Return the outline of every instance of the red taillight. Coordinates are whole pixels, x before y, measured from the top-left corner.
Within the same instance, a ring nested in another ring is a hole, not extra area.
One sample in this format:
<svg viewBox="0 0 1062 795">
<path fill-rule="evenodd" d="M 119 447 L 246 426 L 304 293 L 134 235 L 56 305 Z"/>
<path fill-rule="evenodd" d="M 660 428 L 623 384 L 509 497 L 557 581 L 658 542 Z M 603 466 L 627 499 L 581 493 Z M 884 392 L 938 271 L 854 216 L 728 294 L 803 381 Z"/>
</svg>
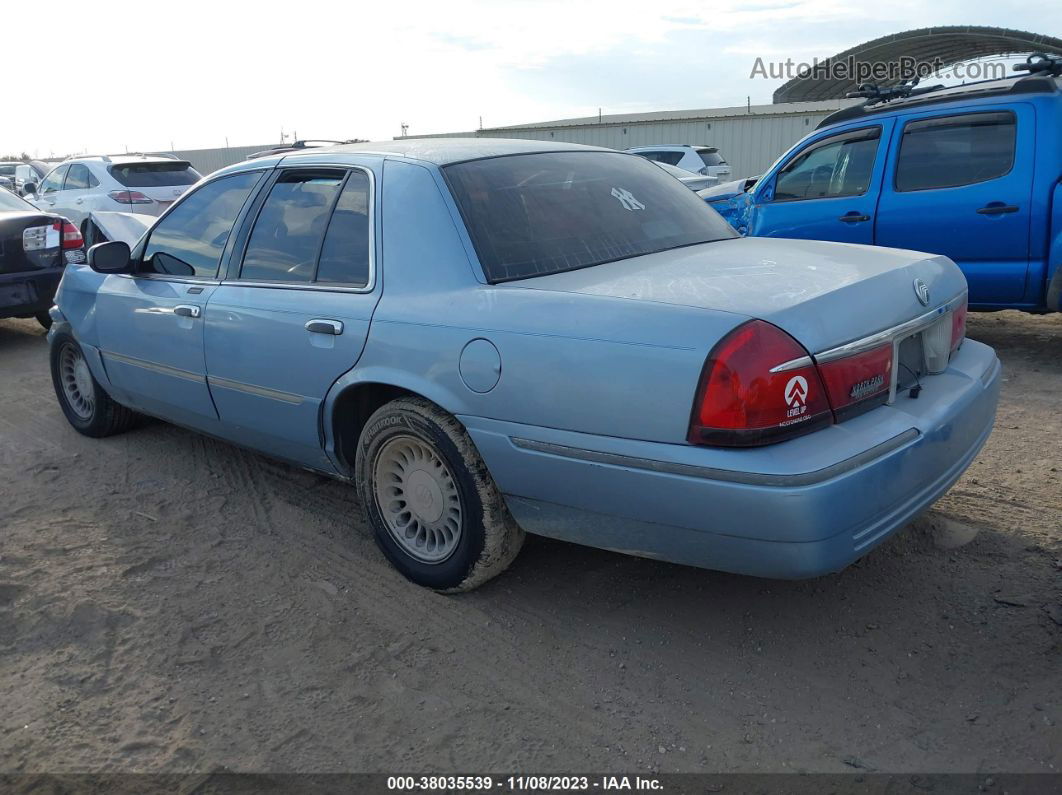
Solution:
<svg viewBox="0 0 1062 795">
<path fill-rule="evenodd" d="M 835 413 L 835 418 L 839 422 L 855 414 L 884 403 L 890 391 L 893 362 L 893 344 L 889 342 L 877 348 L 819 364 L 818 369 L 826 387 L 830 404 Z"/>
<path fill-rule="evenodd" d="M 965 338 L 966 328 L 966 321 L 968 309 L 968 303 L 965 299 L 962 304 L 954 309 L 952 315 L 952 330 L 950 351 L 954 352 L 959 347 Z"/>
<path fill-rule="evenodd" d="M 84 242 L 80 231 L 69 221 L 55 221 L 51 227 L 61 233 L 61 249 L 78 249 L 83 247 Z"/>
<path fill-rule="evenodd" d="M 150 204 L 154 201 L 144 194 L 138 191 L 121 190 L 119 191 L 111 191 L 108 195 L 113 200 L 122 204 Z"/>
<path fill-rule="evenodd" d="M 831 423 L 833 419 L 826 393 L 818 373 L 807 352 L 798 342 L 779 328 L 761 320 L 752 320 L 737 328 L 716 345 L 706 361 L 695 403 L 688 436 L 690 443 L 740 447 L 768 444 L 802 434 Z M 771 372 L 781 365 L 806 358 L 806 363 L 781 371 Z"/>
</svg>

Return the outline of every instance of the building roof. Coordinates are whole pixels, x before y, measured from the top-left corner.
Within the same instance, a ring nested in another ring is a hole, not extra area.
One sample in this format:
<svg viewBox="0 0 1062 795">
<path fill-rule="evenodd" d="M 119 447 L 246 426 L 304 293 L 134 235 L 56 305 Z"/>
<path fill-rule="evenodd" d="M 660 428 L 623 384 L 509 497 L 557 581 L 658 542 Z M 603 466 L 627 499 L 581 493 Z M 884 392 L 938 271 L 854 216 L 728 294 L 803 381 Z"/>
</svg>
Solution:
<svg viewBox="0 0 1062 795">
<path fill-rule="evenodd" d="M 830 99 L 822 102 L 810 103 L 803 102 L 786 104 L 746 105 L 718 108 L 692 109 L 620 114 L 607 114 L 497 127 L 485 128 L 483 132 L 497 133 L 507 131 L 546 129 L 569 127 L 615 125 L 723 118 L 754 115 L 775 115 L 791 113 L 829 113 L 851 104 L 851 100 Z"/>
<path fill-rule="evenodd" d="M 918 29 L 889 35 L 866 42 L 819 62 L 825 65 L 851 60 L 866 63 L 899 63 L 904 58 L 910 58 L 919 65 L 939 63 L 941 68 L 983 57 L 1039 52 L 1062 54 L 1062 39 L 1044 35 L 1009 29 L 979 26 L 947 26 Z M 842 98 L 857 88 L 857 76 L 838 78 L 813 73 L 791 79 L 774 92 L 774 101 L 779 104 Z M 882 86 L 898 85 L 903 79 L 897 78 L 875 81 Z"/>
</svg>

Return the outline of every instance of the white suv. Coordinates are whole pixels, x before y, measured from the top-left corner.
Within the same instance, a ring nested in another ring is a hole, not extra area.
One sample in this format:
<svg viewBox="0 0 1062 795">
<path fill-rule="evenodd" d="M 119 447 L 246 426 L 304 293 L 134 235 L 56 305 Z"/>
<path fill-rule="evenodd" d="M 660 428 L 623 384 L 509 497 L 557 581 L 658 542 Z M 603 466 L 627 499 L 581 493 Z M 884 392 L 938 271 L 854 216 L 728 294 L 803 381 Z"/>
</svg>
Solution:
<svg viewBox="0 0 1062 795">
<path fill-rule="evenodd" d="M 716 177 L 721 183 L 729 180 L 731 169 L 716 147 L 697 145 L 660 145 L 630 148 L 627 151 L 657 162 L 679 167 L 691 172 Z"/>
<path fill-rule="evenodd" d="M 80 230 L 88 245 L 100 236 L 88 217 L 92 211 L 128 212 L 158 216 L 192 185 L 202 178 L 189 162 L 165 155 L 130 155 L 126 156 L 88 156 L 69 159 L 49 172 L 26 198 L 39 209 L 60 214 L 71 220 Z"/>
</svg>

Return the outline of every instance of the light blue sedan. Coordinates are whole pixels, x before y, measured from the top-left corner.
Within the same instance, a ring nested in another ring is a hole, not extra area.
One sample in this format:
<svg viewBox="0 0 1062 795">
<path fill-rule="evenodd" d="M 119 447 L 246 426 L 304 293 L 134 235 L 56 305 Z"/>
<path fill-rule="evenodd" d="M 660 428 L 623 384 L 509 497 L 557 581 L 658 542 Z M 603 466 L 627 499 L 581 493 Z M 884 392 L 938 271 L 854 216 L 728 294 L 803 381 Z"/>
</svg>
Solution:
<svg viewBox="0 0 1062 795">
<path fill-rule="evenodd" d="M 440 139 L 340 146 L 254 160 L 216 172 L 180 199 L 132 248 L 118 241 L 92 247 L 88 265 L 68 267 L 56 299 L 50 343 L 54 387 L 65 417 L 84 435 L 102 437 L 132 428 L 142 414 L 158 417 L 354 483 L 383 554 L 410 580 L 441 591 L 469 590 L 501 572 L 519 552 L 524 531 L 653 558 L 764 577 L 801 579 L 839 570 L 873 548 L 943 494 L 965 470 L 991 432 L 1001 369 L 993 349 L 965 338 L 966 281 L 950 259 L 907 251 L 799 240 L 741 237 L 689 190 L 643 157 L 601 149 L 530 141 Z"/>
</svg>

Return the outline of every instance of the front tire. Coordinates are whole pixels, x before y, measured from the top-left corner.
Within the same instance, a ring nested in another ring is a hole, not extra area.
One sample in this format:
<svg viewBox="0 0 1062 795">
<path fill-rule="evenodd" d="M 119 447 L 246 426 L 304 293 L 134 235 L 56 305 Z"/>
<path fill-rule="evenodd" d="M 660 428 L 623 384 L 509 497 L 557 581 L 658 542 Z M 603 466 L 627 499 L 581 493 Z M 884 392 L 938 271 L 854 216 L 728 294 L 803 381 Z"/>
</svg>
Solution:
<svg viewBox="0 0 1062 795">
<path fill-rule="evenodd" d="M 50 346 L 51 375 L 57 398 L 64 414 L 74 429 L 86 436 L 97 438 L 105 437 L 126 431 L 136 423 L 139 415 L 114 401 L 105 391 L 92 375 L 80 346 L 69 333 L 56 334 Z"/>
<path fill-rule="evenodd" d="M 359 438 L 355 470 L 360 495 L 376 540 L 384 554 L 401 573 L 415 583 L 446 593 L 472 590 L 505 570 L 520 550 L 525 535 L 510 514 L 498 489 L 464 428 L 455 418 L 423 398 L 402 398 L 386 404 L 371 416 Z"/>
</svg>

